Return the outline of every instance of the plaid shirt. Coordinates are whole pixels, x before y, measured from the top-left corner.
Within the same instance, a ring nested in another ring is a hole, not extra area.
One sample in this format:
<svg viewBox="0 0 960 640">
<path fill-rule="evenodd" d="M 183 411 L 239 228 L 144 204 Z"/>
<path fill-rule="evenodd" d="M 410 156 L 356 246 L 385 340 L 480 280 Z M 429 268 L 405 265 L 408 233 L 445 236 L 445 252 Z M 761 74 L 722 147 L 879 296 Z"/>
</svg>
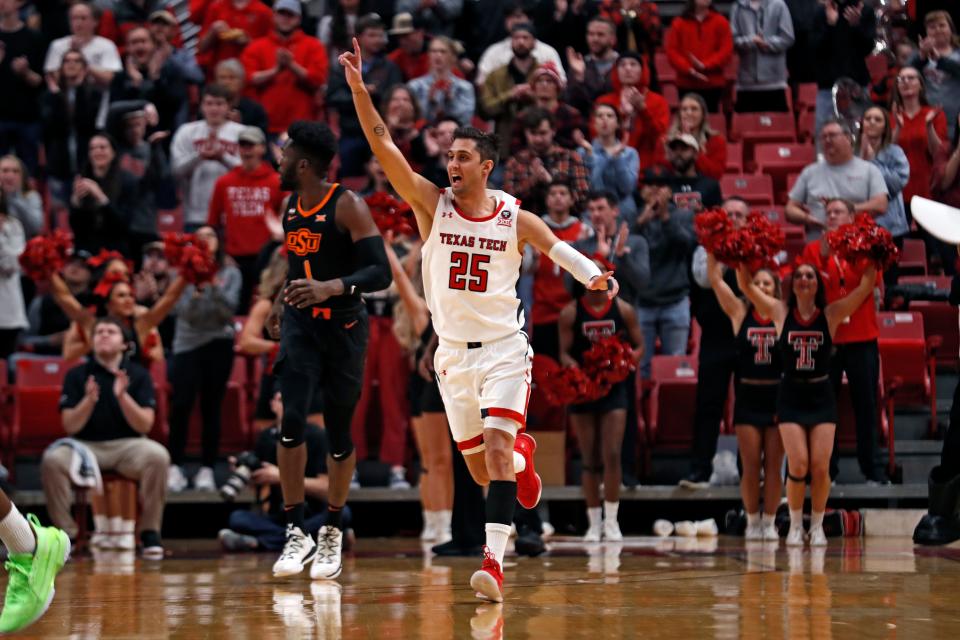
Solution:
<svg viewBox="0 0 960 640">
<path fill-rule="evenodd" d="M 546 190 L 547 184 L 539 182 L 533 169 L 534 160 L 539 158 L 554 180 L 563 180 L 568 182 L 572 188 L 574 203 L 574 211 L 580 212 L 585 205 L 585 199 L 589 189 L 588 174 L 581 158 L 577 153 L 555 144 L 544 155 L 539 156 L 529 148 L 524 149 L 511 157 L 505 168 L 503 190 L 523 201 L 524 208 L 539 215 L 544 212 Z"/>
</svg>

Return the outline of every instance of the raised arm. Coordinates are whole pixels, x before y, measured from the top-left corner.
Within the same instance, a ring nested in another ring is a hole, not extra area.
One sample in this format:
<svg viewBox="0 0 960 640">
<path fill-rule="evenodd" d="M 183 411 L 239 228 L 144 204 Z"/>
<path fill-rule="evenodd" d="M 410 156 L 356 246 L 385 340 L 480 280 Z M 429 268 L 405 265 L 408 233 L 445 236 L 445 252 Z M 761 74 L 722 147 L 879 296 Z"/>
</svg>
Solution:
<svg viewBox="0 0 960 640">
<path fill-rule="evenodd" d="M 529 244 L 551 259 L 556 264 L 569 273 L 589 290 L 607 290 L 610 298 L 614 298 L 619 290 L 619 284 L 613 276 L 613 271 L 601 272 L 594 262 L 576 250 L 569 244 L 557 238 L 543 220 L 528 211 L 520 210 L 518 218 L 518 236 L 522 251 L 524 245 Z"/>
<path fill-rule="evenodd" d="M 182 276 L 178 276 L 170 285 L 164 293 L 153 306 L 137 319 L 138 323 L 148 329 L 153 329 L 159 326 L 177 303 L 188 283 Z"/>
<path fill-rule="evenodd" d="M 762 315 L 773 319 L 776 326 L 780 329 L 786 316 L 786 307 L 783 302 L 765 294 L 753 284 L 753 280 L 746 266 L 741 266 L 737 271 L 737 277 L 738 285 L 747 298 L 756 308 Z"/>
<path fill-rule="evenodd" d="M 340 56 L 339 61 L 344 68 L 347 81 L 352 93 L 357 115 L 366 138 L 374 154 L 382 165 L 391 184 L 397 192 L 413 209 L 417 219 L 421 235 L 425 240 L 429 233 L 440 192 L 438 187 L 414 172 L 400 150 L 393 141 L 388 129 L 376 109 L 362 76 L 362 65 L 360 47 L 355 38 L 353 42 L 354 51 L 345 53 Z"/>
<path fill-rule="evenodd" d="M 72 321 L 81 324 L 92 320 L 93 317 L 90 311 L 85 308 L 70 291 L 65 282 L 59 273 L 53 273 L 50 278 L 51 292 L 54 300 L 68 318 Z"/>
<path fill-rule="evenodd" d="M 406 311 L 410 315 L 415 332 L 419 335 L 423 333 L 430 321 L 430 316 L 424 299 L 417 293 L 409 276 L 392 246 L 392 238 L 388 237 L 385 241 L 385 248 L 393 277 L 398 293 Z"/>
<path fill-rule="evenodd" d="M 625 302 L 622 298 L 615 301 L 619 306 L 620 311 L 627 333 L 629 340 L 633 347 L 633 357 L 635 362 L 639 362 L 643 356 L 645 348 L 645 344 L 642 331 L 636 311 L 632 305 Z"/>
<path fill-rule="evenodd" d="M 877 273 L 875 265 L 871 264 L 864 273 L 858 286 L 846 296 L 827 305 L 825 311 L 831 336 L 835 333 L 837 327 L 858 309 L 874 291 Z"/>
<path fill-rule="evenodd" d="M 717 261 L 711 253 L 707 252 L 707 274 L 711 286 L 721 307 L 730 320 L 734 333 L 737 334 L 747 313 L 747 307 L 744 302 L 735 295 L 733 291 L 723 278 L 723 265 Z"/>
</svg>

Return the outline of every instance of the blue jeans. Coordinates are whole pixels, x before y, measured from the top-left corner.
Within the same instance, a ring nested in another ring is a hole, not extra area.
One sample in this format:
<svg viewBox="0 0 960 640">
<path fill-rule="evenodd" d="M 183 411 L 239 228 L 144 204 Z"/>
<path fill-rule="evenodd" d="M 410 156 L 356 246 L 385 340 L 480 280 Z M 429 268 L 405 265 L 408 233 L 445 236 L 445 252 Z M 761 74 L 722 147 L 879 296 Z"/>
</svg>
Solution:
<svg viewBox="0 0 960 640">
<path fill-rule="evenodd" d="M 682 355 L 686 353 L 691 320 L 689 299 L 684 298 L 676 302 L 662 306 L 638 306 L 638 317 L 644 337 L 644 354 L 641 364 L 641 374 L 643 379 L 650 379 L 650 362 L 655 350 L 656 338 L 660 338 L 663 355 Z"/>
<path fill-rule="evenodd" d="M 269 551 L 281 551 L 286 541 L 284 524 L 267 515 L 244 509 L 240 509 L 230 513 L 227 527 L 237 533 L 256 537 L 261 549 Z M 327 520 L 327 510 L 310 517 L 305 520 L 306 533 L 315 536 Z M 351 514 L 349 507 L 345 506 L 342 512 L 342 524 L 344 529 L 350 528 Z"/>
</svg>

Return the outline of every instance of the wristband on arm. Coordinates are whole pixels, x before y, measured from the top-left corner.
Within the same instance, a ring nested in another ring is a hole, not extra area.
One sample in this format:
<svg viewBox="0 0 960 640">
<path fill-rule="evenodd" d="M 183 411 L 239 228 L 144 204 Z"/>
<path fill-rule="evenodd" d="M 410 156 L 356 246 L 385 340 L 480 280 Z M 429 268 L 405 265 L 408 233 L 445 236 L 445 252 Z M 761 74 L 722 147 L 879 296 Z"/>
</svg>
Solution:
<svg viewBox="0 0 960 640">
<path fill-rule="evenodd" d="M 594 262 L 563 241 L 558 241 L 549 251 L 548 256 L 552 261 L 568 272 L 579 282 L 585 285 L 589 284 L 592 278 L 603 275 Z"/>
<path fill-rule="evenodd" d="M 368 292 L 380 291 L 389 287 L 392 281 L 392 275 L 386 254 L 382 237 L 377 235 L 360 239 L 354 243 L 360 267 L 356 272 L 341 278 L 344 295 L 351 295 Z"/>
</svg>

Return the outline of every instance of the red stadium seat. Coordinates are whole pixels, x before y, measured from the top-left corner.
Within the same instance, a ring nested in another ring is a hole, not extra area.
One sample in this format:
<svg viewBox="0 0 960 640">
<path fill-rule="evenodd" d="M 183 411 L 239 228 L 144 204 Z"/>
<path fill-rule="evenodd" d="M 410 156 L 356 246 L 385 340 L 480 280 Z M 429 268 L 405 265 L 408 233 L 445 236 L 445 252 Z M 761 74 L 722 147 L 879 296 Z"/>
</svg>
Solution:
<svg viewBox="0 0 960 640">
<path fill-rule="evenodd" d="M 727 81 L 729 85 L 735 82 L 737 78 L 739 66 L 739 57 L 735 52 L 724 68 L 724 77 Z"/>
<path fill-rule="evenodd" d="M 806 144 L 796 144 L 774 143 L 757 145 L 754 151 L 754 164 L 757 172 L 769 175 L 774 181 L 774 192 L 778 198 L 785 202 L 786 184 L 786 177 L 792 173 L 799 173 L 806 166 L 814 162 L 816 158 L 815 146 Z"/>
<path fill-rule="evenodd" d="M 807 112 L 814 112 L 816 107 L 816 98 L 818 89 L 816 83 L 800 83 L 797 88 L 796 111 L 799 115 Z"/>
<path fill-rule="evenodd" d="M 183 209 L 181 205 L 173 209 L 163 210 L 157 210 L 157 220 L 158 232 L 163 233 L 169 232 L 178 233 L 183 231 Z"/>
<path fill-rule="evenodd" d="M 665 84 L 661 86 L 661 93 L 668 105 L 671 111 L 674 112 L 678 109 L 679 103 L 679 93 L 677 87 L 671 84 Z"/>
<path fill-rule="evenodd" d="M 12 421 L 13 417 L 11 404 L 12 396 L 8 378 L 8 365 L 5 359 L 0 359 L 0 463 L 8 467 L 13 467 L 12 452 Z"/>
<path fill-rule="evenodd" d="M 686 356 L 654 356 L 651 361 L 651 388 L 646 423 L 646 440 L 649 446 L 674 449 L 688 449 L 692 443 L 698 363 L 696 357 Z"/>
<path fill-rule="evenodd" d="M 16 382 L 13 388 L 14 416 L 11 438 L 11 448 L 14 455 L 39 455 L 55 440 L 66 435 L 63 428 L 59 408 L 59 401 L 65 376 L 68 370 L 77 363 L 67 363 L 60 357 L 53 356 L 18 360 L 16 368 Z"/>
<path fill-rule="evenodd" d="M 935 358 L 928 348 L 928 339 L 925 335 L 923 317 L 919 312 L 882 312 L 877 314 L 880 333 L 878 340 L 882 367 L 888 380 L 897 380 L 896 390 L 894 400 L 895 406 L 920 405 L 929 404 L 931 415 L 931 435 L 935 435 L 937 426 L 936 395 L 936 372 Z"/>
<path fill-rule="evenodd" d="M 900 273 L 904 275 L 927 275 L 927 262 L 926 247 L 924 241 L 919 239 L 908 239 L 904 240 L 903 247 L 899 261 Z M 949 291 L 949 284 L 947 287 Z"/>
<path fill-rule="evenodd" d="M 888 452 L 887 474 L 892 478 L 897 476 L 895 454 L 894 423 L 894 415 L 891 398 L 887 395 L 882 365 L 878 391 L 879 436 L 878 440 L 881 445 L 887 444 Z M 836 442 L 840 452 L 848 452 L 856 449 L 856 426 L 848 382 L 845 375 L 837 401 L 838 417 Z"/>
<path fill-rule="evenodd" d="M 816 122 L 815 111 L 801 111 L 798 116 L 797 131 L 798 141 L 812 143 L 816 136 Z"/>
<path fill-rule="evenodd" d="M 940 342 L 936 352 L 938 367 L 954 372 L 960 361 L 958 354 L 960 350 L 960 336 L 958 336 L 958 309 L 946 302 L 936 301 L 912 301 L 909 309 L 922 313 L 927 337 L 939 337 Z"/>
<path fill-rule="evenodd" d="M 666 53 L 662 51 L 655 52 L 654 62 L 657 78 L 661 85 L 676 84 L 678 75 L 675 69 L 670 65 L 668 57 Z"/>
<path fill-rule="evenodd" d="M 769 175 L 745 174 L 743 175 L 724 175 L 720 182 L 721 190 L 724 197 L 739 196 L 746 200 L 751 205 L 774 205 L 773 183 Z"/>
<path fill-rule="evenodd" d="M 732 142 L 727 140 L 727 156 L 725 172 L 729 174 L 739 175 L 744 173 L 743 156 L 743 144 L 739 142 Z"/>
<path fill-rule="evenodd" d="M 761 112 L 757 113 L 734 113 L 731 120 L 730 137 L 734 141 L 755 142 L 791 142 L 796 140 L 796 130 L 794 118 L 790 113 L 768 112 Z"/>
<path fill-rule="evenodd" d="M 889 68 L 889 61 L 887 57 L 882 54 L 871 54 L 865 58 L 866 66 L 872 83 L 877 84 L 887 75 Z"/>
<path fill-rule="evenodd" d="M 727 126 L 725 114 L 721 113 L 709 113 L 707 116 L 709 126 L 714 132 L 727 137 Z M 728 155 L 729 153 L 729 141 L 728 143 Z"/>
<path fill-rule="evenodd" d="M 236 453 L 249 448 L 251 444 L 251 430 L 248 421 L 246 390 L 246 364 L 243 357 L 237 356 L 234 360 L 231 376 L 228 382 L 221 410 L 221 427 L 220 448 L 223 453 Z M 188 440 L 188 452 L 199 453 L 201 445 L 202 424 L 198 397 L 191 415 Z"/>
</svg>

